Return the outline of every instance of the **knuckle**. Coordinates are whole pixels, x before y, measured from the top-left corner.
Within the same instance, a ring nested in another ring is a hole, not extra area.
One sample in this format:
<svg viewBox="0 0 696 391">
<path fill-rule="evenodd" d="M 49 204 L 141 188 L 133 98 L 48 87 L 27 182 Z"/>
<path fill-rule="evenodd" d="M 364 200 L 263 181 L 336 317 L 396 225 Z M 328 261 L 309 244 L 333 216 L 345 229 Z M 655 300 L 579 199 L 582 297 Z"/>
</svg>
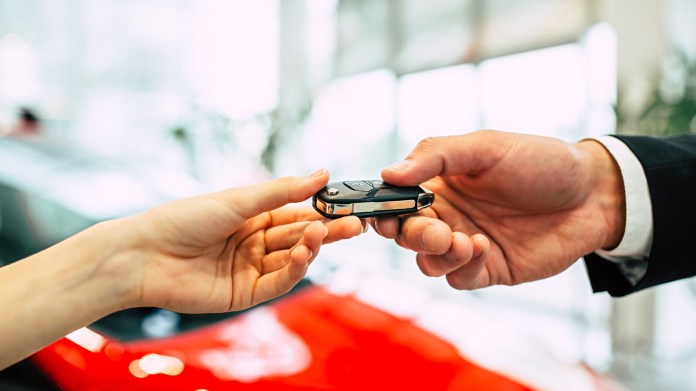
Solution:
<svg viewBox="0 0 696 391">
<path fill-rule="evenodd" d="M 286 199 L 292 202 L 298 201 L 297 200 L 299 193 L 293 190 L 297 185 L 296 178 L 287 176 L 276 179 L 277 187 L 283 190 Z"/>
<path fill-rule="evenodd" d="M 501 133 L 500 131 L 489 129 L 482 129 L 475 131 L 471 134 L 474 136 L 488 139 L 493 138 L 497 138 Z"/>
<path fill-rule="evenodd" d="M 437 138 L 431 136 L 425 138 L 418 142 L 417 147 L 416 145 L 416 150 L 427 152 L 430 152 L 435 150 L 437 145 Z"/>
<path fill-rule="evenodd" d="M 288 176 L 284 176 L 277 179 L 276 180 L 277 185 L 284 188 L 289 188 L 295 185 L 296 179 L 292 177 Z"/>
</svg>

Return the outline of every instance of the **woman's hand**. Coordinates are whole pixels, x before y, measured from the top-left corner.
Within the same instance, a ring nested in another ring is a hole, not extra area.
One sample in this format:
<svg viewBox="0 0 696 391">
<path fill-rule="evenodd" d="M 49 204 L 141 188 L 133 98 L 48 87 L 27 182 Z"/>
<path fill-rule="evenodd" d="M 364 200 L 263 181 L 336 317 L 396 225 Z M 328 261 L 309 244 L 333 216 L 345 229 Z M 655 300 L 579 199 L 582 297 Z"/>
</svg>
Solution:
<svg viewBox="0 0 696 391">
<path fill-rule="evenodd" d="M 244 309 L 286 293 L 305 275 L 309 264 L 317 255 L 322 244 L 355 236 L 363 231 L 363 224 L 358 218 L 350 217 L 324 222 L 319 214 L 307 207 L 292 209 L 285 204 L 306 200 L 328 183 L 328 172 L 321 170 L 308 177 L 288 177 L 261 184 L 171 202 L 134 216 L 100 223 L 50 248 L 0 269 L 0 305 L 4 315 L 0 319 L 0 370 L 74 330 L 87 325 L 110 313 L 129 307 L 152 306 L 188 313 L 220 312 Z"/>
<path fill-rule="evenodd" d="M 323 217 L 309 207 L 300 208 L 282 207 L 286 204 L 305 200 L 325 186 L 329 175 L 324 169 L 308 177 L 288 177 L 248 187 L 232 189 L 164 204 L 132 218 L 133 225 L 137 228 L 138 265 L 132 305 L 161 307 L 180 312 L 221 312 L 245 309 L 286 293 L 305 276 L 308 267 L 318 254 L 322 244 L 349 238 L 361 234 L 365 224 L 355 217 L 345 218 L 324 222 Z"/>
</svg>

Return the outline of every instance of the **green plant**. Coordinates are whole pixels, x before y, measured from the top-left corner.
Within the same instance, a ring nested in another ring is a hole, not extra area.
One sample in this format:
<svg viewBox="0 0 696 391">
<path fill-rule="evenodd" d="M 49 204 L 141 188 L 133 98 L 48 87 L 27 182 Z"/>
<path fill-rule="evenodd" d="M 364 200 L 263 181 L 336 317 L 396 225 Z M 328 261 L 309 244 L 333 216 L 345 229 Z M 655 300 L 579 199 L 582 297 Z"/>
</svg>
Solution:
<svg viewBox="0 0 696 391">
<path fill-rule="evenodd" d="M 660 75 L 655 80 L 654 86 L 646 104 L 636 113 L 630 114 L 619 104 L 616 108 L 618 130 L 626 130 L 635 133 L 663 136 L 692 133 L 696 133 L 696 58 L 682 51 L 675 50 L 664 66 Z"/>
</svg>

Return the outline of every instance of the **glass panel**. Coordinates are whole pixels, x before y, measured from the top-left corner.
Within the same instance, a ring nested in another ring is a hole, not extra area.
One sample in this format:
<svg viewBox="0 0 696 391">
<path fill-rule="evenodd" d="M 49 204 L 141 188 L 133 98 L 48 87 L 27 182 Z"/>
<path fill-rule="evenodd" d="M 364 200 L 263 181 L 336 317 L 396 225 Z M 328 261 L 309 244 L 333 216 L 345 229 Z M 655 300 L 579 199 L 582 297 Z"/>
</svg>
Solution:
<svg viewBox="0 0 696 391">
<path fill-rule="evenodd" d="M 400 79 L 398 97 L 398 115 L 399 137 L 408 148 L 407 153 L 417 142 L 426 137 L 458 134 L 476 130 L 479 125 L 479 106 L 477 96 L 479 92 L 476 86 L 476 73 L 474 65 L 463 65 L 407 75 Z"/>
<path fill-rule="evenodd" d="M 471 60 L 475 29 L 475 13 L 474 0 L 440 0 L 427 2 L 416 0 L 406 0 L 400 2 L 399 14 L 401 17 L 399 26 L 400 38 L 400 46 L 396 62 L 396 66 L 400 73 L 417 71 L 431 68 L 447 66 L 465 62 Z"/>
<path fill-rule="evenodd" d="M 183 57 L 185 73 L 190 84 L 201 103 L 233 118 L 244 118 L 270 110 L 277 104 L 278 72 L 278 16 L 279 6 L 276 0 L 269 0 L 249 2 L 241 1 L 218 1 L 198 2 L 198 11 L 194 17 L 187 41 L 187 54 Z"/>
<path fill-rule="evenodd" d="M 391 31 L 390 0 L 352 0 L 350 1 L 340 1 L 338 9 L 338 43 L 336 63 L 336 71 L 338 75 L 348 75 L 383 67 L 388 64 L 391 53 Z"/>
<path fill-rule="evenodd" d="M 658 287 L 655 320 L 656 330 L 655 355 L 659 359 L 652 362 L 655 371 L 667 378 L 679 379 L 690 384 L 696 384 L 696 372 L 692 369 L 696 368 L 696 333 L 692 333 L 692 325 L 696 324 L 696 277 Z"/>
<path fill-rule="evenodd" d="M 588 89 L 587 58 L 583 48 L 577 44 L 572 44 L 489 60 L 482 63 L 480 67 L 480 83 L 483 117 L 483 127 L 487 128 L 552 136 L 574 141 L 584 135 L 585 119 L 590 98 Z"/>
<path fill-rule="evenodd" d="M 312 168 L 325 167 L 330 170 L 333 178 L 344 178 L 348 179 L 379 175 L 379 170 L 388 162 L 393 153 L 390 149 L 392 145 L 391 140 L 394 128 L 395 96 L 396 83 L 393 73 L 385 70 L 379 70 L 351 77 L 335 80 L 319 91 L 315 97 L 311 115 L 301 136 L 293 139 L 282 151 L 284 157 L 279 158 L 278 175 L 295 174 Z"/>
<path fill-rule="evenodd" d="M 481 2 L 483 16 L 480 47 L 482 57 L 486 58 L 575 41 L 586 29 L 590 24 L 589 2 L 585 0 L 486 0 Z"/>
</svg>

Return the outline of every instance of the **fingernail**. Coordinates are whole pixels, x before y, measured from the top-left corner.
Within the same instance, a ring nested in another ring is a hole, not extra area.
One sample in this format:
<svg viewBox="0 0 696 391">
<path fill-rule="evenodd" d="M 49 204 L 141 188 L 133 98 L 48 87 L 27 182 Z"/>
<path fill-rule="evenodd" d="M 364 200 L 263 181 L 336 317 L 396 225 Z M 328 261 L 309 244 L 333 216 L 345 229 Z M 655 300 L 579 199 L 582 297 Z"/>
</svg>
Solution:
<svg viewBox="0 0 696 391">
<path fill-rule="evenodd" d="M 474 246 L 472 257 L 472 258 L 476 258 L 480 257 L 483 253 L 484 249 L 484 245 L 481 242 L 482 239 L 478 236 L 473 236 L 472 239 Z"/>
<path fill-rule="evenodd" d="M 407 169 L 411 164 L 412 163 L 408 160 L 404 160 L 404 161 L 399 162 L 387 167 L 387 170 L 400 171 Z"/>
<path fill-rule="evenodd" d="M 311 250 L 309 250 L 308 265 L 312 263 L 313 261 L 313 251 Z"/>
<path fill-rule="evenodd" d="M 433 252 L 436 250 L 434 249 L 429 247 L 425 245 L 424 238 L 426 234 L 426 232 L 431 231 L 435 229 L 433 225 L 431 224 L 430 224 L 422 231 L 419 240 L 422 247 L 424 249 L 428 251 Z"/>
<path fill-rule="evenodd" d="M 459 261 L 457 258 L 453 257 L 451 253 L 454 251 L 450 250 L 445 253 L 445 258 L 448 262 L 453 263 L 458 263 Z"/>
<path fill-rule="evenodd" d="M 365 223 L 365 224 L 363 228 L 362 233 L 364 233 L 368 232 L 369 228 L 369 224 Z"/>
<path fill-rule="evenodd" d="M 324 173 L 325 169 L 326 168 L 322 168 L 309 175 L 309 177 L 318 177 L 322 175 Z"/>
<path fill-rule="evenodd" d="M 452 243 L 450 249 L 444 254 L 446 260 L 452 263 L 458 263 L 459 261 L 458 257 L 455 255 L 457 255 L 457 251 L 455 247 L 455 242 L 460 234 L 461 233 L 454 232 L 452 236 Z"/>
<path fill-rule="evenodd" d="M 374 224 L 370 224 L 373 225 L 373 228 L 378 235 L 383 236 L 379 229 L 379 225 L 376 219 L 374 220 Z"/>
</svg>

